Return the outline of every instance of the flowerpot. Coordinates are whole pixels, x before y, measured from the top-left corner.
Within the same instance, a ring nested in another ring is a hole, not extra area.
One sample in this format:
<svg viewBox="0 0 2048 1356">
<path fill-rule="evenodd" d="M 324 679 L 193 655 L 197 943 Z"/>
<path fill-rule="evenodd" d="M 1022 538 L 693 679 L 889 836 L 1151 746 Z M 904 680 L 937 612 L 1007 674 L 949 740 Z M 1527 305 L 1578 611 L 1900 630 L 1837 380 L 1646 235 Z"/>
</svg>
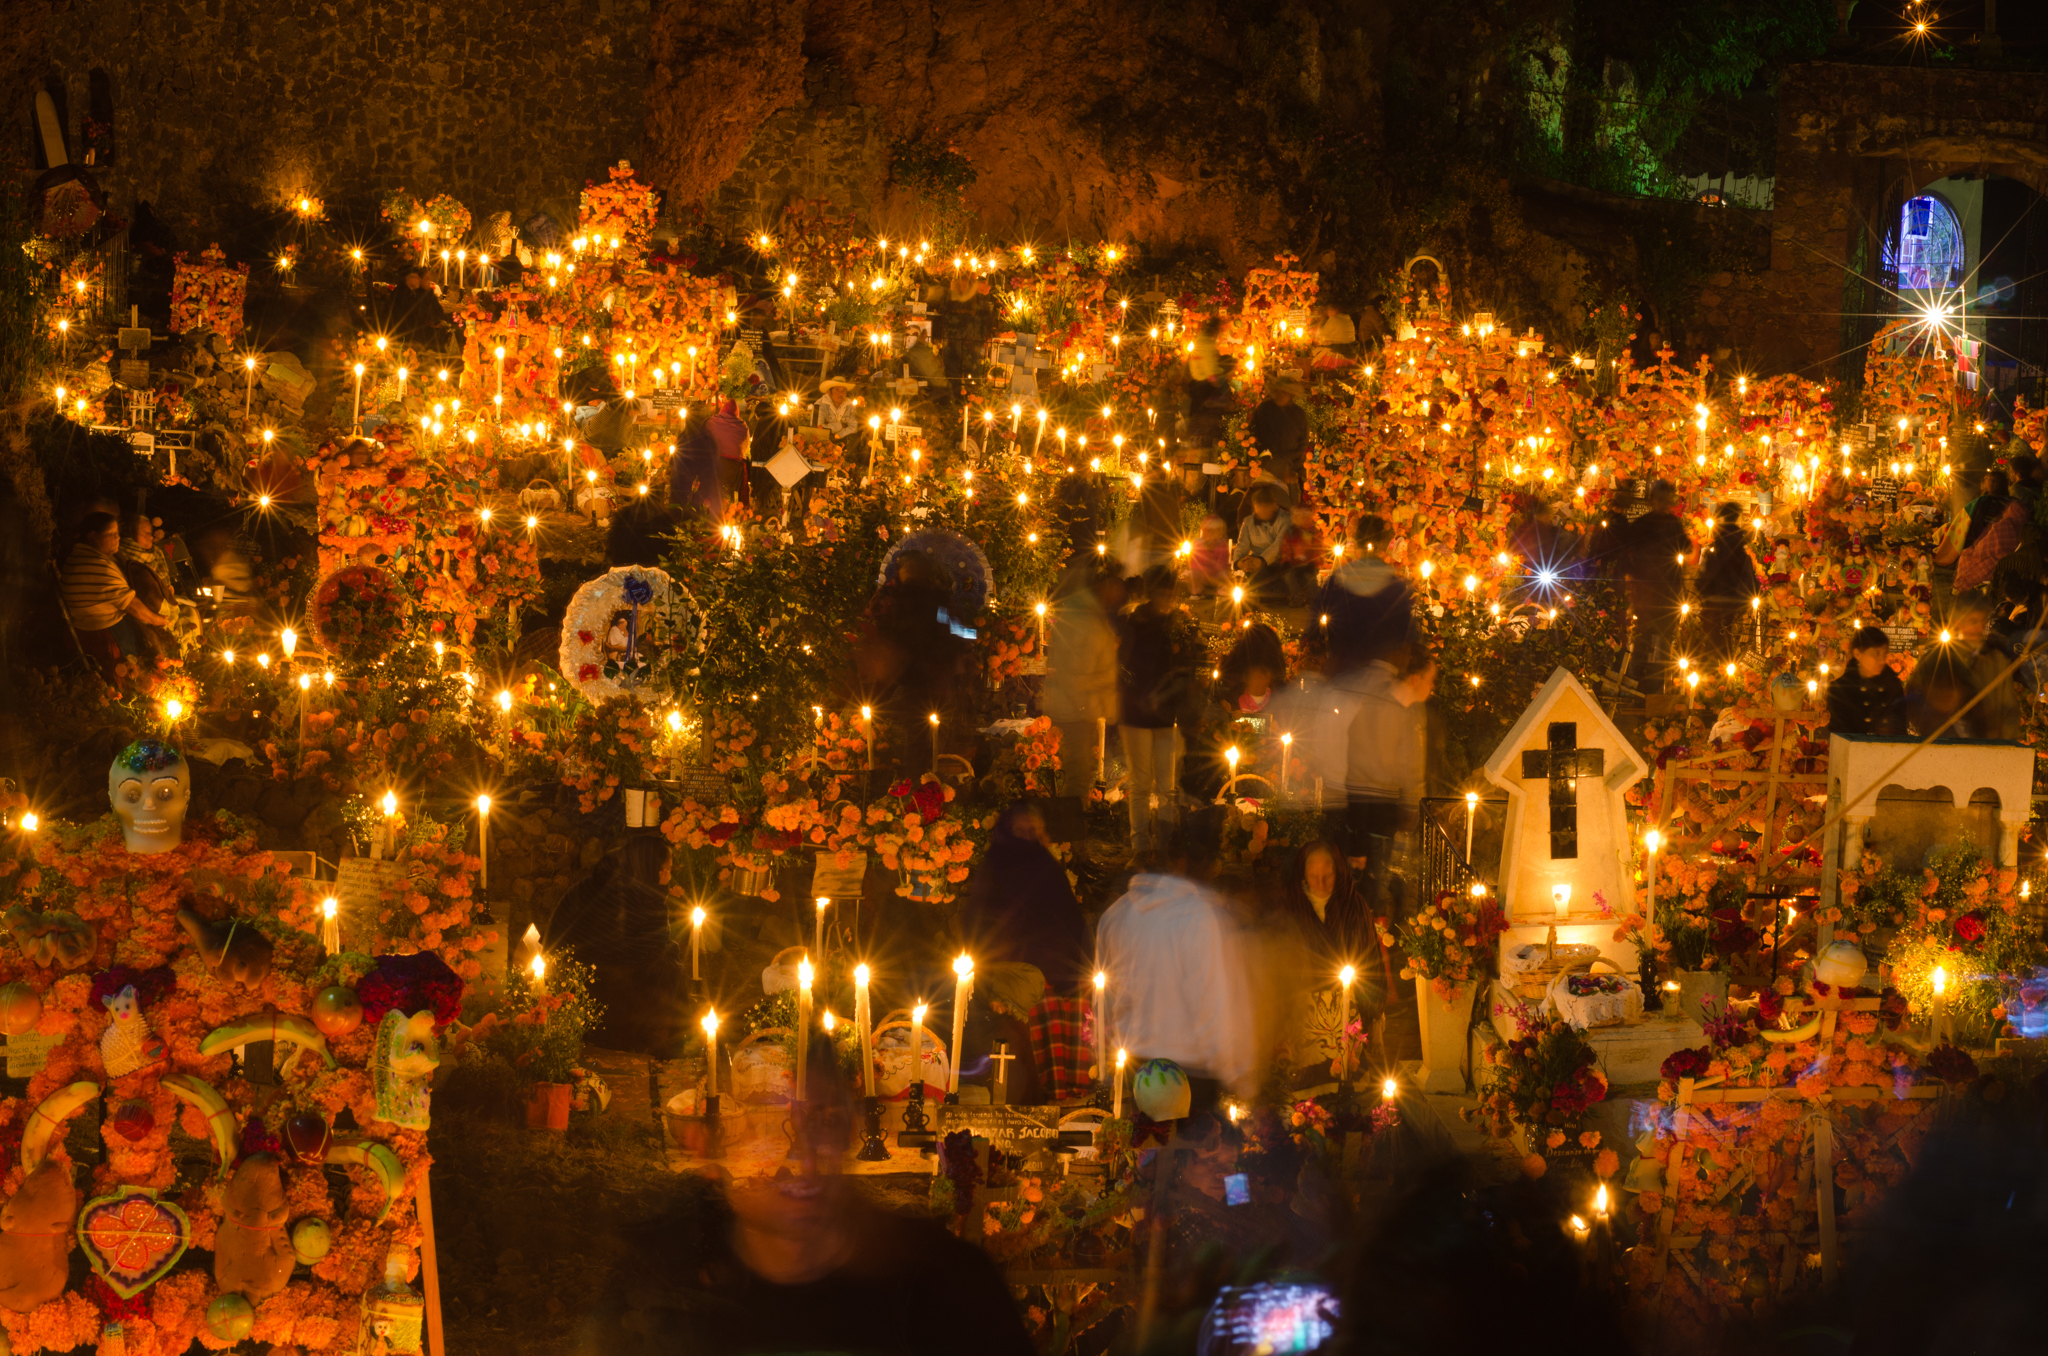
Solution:
<svg viewBox="0 0 2048 1356">
<path fill-rule="evenodd" d="M 535 1083 L 531 1087 L 526 1105 L 526 1128 L 562 1131 L 567 1130 L 573 1085 L 565 1083 Z"/>
<path fill-rule="evenodd" d="M 1679 971 L 1674 975 L 1679 984 L 1679 1008 L 1685 1017 L 1704 1026 L 1709 1018 L 1703 1007 L 1707 1000 L 1713 1000 L 1713 1015 L 1725 1015 L 1727 999 L 1728 977 L 1725 971 L 1710 970 L 1706 971 Z"/>
<path fill-rule="evenodd" d="M 1421 1065 L 1418 1074 L 1422 1090 L 1427 1093 L 1461 1093 L 1464 1089 L 1464 1069 L 1467 1052 L 1469 1022 L 1473 995 L 1469 988 L 1460 990 L 1454 1000 L 1445 1000 L 1427 979 L 1418 978 L 1414 981 L 1416 988 L 1421 1054 Z"/>
</svg>

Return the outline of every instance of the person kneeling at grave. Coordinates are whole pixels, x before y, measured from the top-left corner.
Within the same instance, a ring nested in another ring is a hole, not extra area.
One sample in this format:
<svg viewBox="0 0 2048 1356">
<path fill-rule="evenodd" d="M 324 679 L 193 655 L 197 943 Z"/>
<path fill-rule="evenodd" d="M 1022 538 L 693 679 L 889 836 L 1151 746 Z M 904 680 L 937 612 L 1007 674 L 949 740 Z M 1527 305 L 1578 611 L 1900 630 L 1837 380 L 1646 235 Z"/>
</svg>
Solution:
<svg viewBox="0 0 2048 1356">
<path fill-rule="evenodd" d="M 1829 728 L 1832 733 L 1897 738 L 1905 735 L 1905 687 L 1889 662 L 1889 638 L 1882 629 L 1873 626 L 1860 629 L 1851 640 L 1851 662 L 1845 671 L 1830 681 L 1826 699 L 1830 717 Z"/>
</svg>

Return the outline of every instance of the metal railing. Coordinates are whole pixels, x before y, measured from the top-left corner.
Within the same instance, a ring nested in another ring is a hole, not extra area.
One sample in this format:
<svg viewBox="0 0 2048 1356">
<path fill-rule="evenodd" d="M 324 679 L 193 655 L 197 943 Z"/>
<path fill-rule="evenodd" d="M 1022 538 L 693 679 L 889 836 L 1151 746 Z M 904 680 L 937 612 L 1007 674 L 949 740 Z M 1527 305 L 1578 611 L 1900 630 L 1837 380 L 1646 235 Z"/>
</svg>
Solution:
<svg viewBox="0 0 2048 1356">
<path fill-rule="evenodd" d="M 1465 894 L 1475 880 L 1497 890 L 1504 798 L 1470 804 L 1462 797 L 1427 797 L 1422 800 L 1415 860 L 1417 899 L 1429 899 L 1444 891 Z M 1472 831 L 1470 838 L 1473 861 L 1466 856 L 1468 814 Z M 1490 862 L 1490 870 L 1481 866 L 1480 862 Z"/>
</svg>

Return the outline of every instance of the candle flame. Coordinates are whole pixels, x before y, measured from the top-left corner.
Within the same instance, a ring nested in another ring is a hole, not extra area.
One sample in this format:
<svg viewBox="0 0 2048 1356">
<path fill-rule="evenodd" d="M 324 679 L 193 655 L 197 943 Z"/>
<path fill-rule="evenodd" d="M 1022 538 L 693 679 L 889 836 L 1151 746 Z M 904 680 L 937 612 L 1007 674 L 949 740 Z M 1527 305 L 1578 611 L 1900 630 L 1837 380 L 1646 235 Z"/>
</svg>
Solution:
<svg viewBox="0 0 2048 1356">
<path fill-rule="evenodd" d="M 492 806 L 492 799 L 487 793 L 477 796 L 476 805 L 480 815 L 487 816 Z"/>
<path fill-rule="evenodd" d="M 536 953 L 531 962 L 531 971 L 533 979 L 536 983 L 543 981 L 545 977 L 547 966 L 544 956 Z"/>
<path fill-rule="evenodd" d="M 1582 1233 L 1587 1232 L 1589 1227 L 1586 1221 L 1581 1217 L 1575 1214 L 1571 1218 L 1571 1226 L 1575 1232 Z"/>
<path fill-rule="evenodd" d="M 388 817 L 395 816 L 398 809 L 398 802 L 394 792 L 387 790 L 381 801 L 384 814 Z"/>
<path fill-rule="evenodd" d="M 1947 973 L 1945 967 L 1937 966 L 1932 970 L 1931 981 L 1933 995 L 1942 996 L 1945 992 L 1947 984 Z"/>
<path fill-rule="evenodd" d="M 1342 967 L 1339 973 L 1340 984 L 1347 988 L 1356 980 L 1356 971 L 1353 966 L 1347 965 Z"/>
<path fill-rule="evenodd" d="M 912 1008 L 913 1024 L 921 1026 L 924 1018 L 929 1010 L 928 1006 L 920 1001 Z"/>
<path fill-rule="evenodd" d="M 824 1031 L 828 1034 L 832 1033 L 836 1025 L 835 1015 L 829 1010 L 825 1010 L 822 1015 L 821 1021 Z"/>
<path fill-rule="evenodd" d="M 953 961 L 953 968 L 956 975 L 963 979 L 973 975 L 973 964 L 969 956 L 964 951 Z"/>
<path fill-rule="evenodd" d="M 699 1024 L 709 1037 L 714 1037 L 719 1027 L 719 1019 L 715 1011 L 707 1011 Z"/>
<path fill-rule="evenodd" d="M 858 987 L 864 988 L 870 983 L 870 971 L 867 964 L 863 963 L 856 966 L 854 972 L 854 979 Z"/>
<path fill-rule="evenodd" d="M 1118 1070 L 1120 1071 L 1125 1067 L 1127 1060 L 1127 1054 L 1126 1050 L 1120 1047 L 1116 1052 L 1115 1063 Z"/>
<path fill-rule="evenodd" d="M 1397 1081 L 1394 1077 L 1390 1076 L 1383 1080 L 1382 1089 L 1383 1098 L 1390 1100 L 1394 1099 L 1398 1094 L 1399 1086 Z"/>
<path fill-rule="evenodd" d="M 701 906 L 697 906 L 692 909 L 690 917 L 693 927 L 701 927 L 706 920 L 707 916 L 706 910 Z"/>
<path fill-rule="evenodd" d="M 807 957 L 799 961 L 797 976 L 800 988 L 807 990 L 812 986 L 814 975 L 813 967 Z"/>
<path fill-rule="evenodd" d="M 331 896 L 323 900 L 322 905 L 323 916 L 330 920 L 336 918 L 338 911 L 338 900 Z"/>
<path fill-rule="evenodd" d="M 1608 1190 L 1604 1182 L 1597 1188 L 1594 1206 L 1597 1215 L 1604 1216 L 1609 1212 L 1609 1201 Z"/>
</svg>

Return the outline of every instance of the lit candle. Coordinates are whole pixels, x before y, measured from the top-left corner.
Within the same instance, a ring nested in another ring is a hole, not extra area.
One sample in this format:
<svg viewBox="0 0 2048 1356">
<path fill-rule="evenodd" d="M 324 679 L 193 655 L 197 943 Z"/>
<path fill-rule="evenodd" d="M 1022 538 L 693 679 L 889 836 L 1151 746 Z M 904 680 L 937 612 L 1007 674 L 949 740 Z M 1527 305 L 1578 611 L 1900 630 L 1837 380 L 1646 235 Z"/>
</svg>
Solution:
<svg viewBox="0 0 2048 1356">
<path fill-rule="evenodd" d="M 695 906 L 691 912 L 691 960 L 693 981 L 701 981 L 701 934 L 707 915 L 703 906 Z"/>
<path fill-rule="evenodd" d="M 488 891 L 488 816 L 492 803 L 491 797 L 485 794 L 477 796 L 476 805 L 478 816 L 480 863 L 480 888 Z"/>
<path fill-rule="evenodd" d="M 246 383 L 245 388 L 245 427 L 252 421 L 253 388 L 254 376 L 258 360 L 253 356 L 245 358 Z M 62 398 L 60 391 L 60 404 Z"/>
<path fill-rule="evenodd" d="M 396 817 L 398 810 L 398 803 L 394 792 L 388 790 L 382 798 L 381 805 L 385 817 L 383 839 L 383 848 L 395 857 L 396 847 Z"/>
<path fill-rule="evenodd" d="M 1281 737 L 1282 751 L 1280 770 L 1280 784 L 1279 789 L 1282 794 L 1286 793 L 1287 786 L 1292 737 L 1291 733 L 1283 733 Z"/>
<path fill-rule="evenodd" d="M 1654 922 L 1656 897 L 1656 877 L 1655 856 L 1661 844 L 1661 835 L 1657 830 L 1653 829 L 1645 833 L 1644 841 L 1648 857 L 1647 876 L 1647 913 L 1650 920 Z"/>
<path fill-rule="evenodd" d="M 720 1021 L 714 1010 L 709 1010 L 701 1020 L 701 1026 L 705 1033 L 707 1045 L 706 1068 L 706 1097 L 715 1098 L 717 1094 L 717 1033 Z"/>
<path fill-rule="evenodd" d="M 822 932 L 826 914 L 831 902 L 829 897 L 817 897 L 816 902 L 816 916 L 814 934 L 814 950 L 821 962 L 825 955 L 822 937 Z"/>
<path fill-rule="evenodd" d="M 1937 1043 L 1949 1039 L 1949 1018 L 1947 1008 L 1946 990 L 1948 977 L 1945 967 L 1936 966 L 1931 973 L 1932 998 L 1931 1009 L 1931 1038 Z"/>
<path fill-rule="evenodd" d="M 809 1041 L 814 971 L 809 958 L 805 957 L 798 964 L 798 995 L 796 1029 L 796 1069 L 793 1093 L 794 1100 L 807 1101 L 807 1056 Z"/>
<path fill-rule="evenodd" d="M 1470 865 L 1472 858 L 1474 823 L 1479 796 L 1477 792 L 1467 792 L 1465 798 L 1467 813 L 1467 832 L 1465 838 L 1465 862 Z"/>
<path fill-rule="evenodd" d="M 1098 776 L 1106 760 L 1106 717 L 1097 717 L 1098 733 L 1098 745 L 1096 763 L 1098 770 Z"/>
<path fill-rule="evenodd" d="M 860 711 L 866 746 L 866 767 L 868 771 L 872 771 L 874 766 L 873 755 L 873 745 L 874 741 L 872 715 L 871 706 L 861 706 Z"/>
<path fill-rule="evenodd" d="M 1045 430 L 1048 417 L 1048 411 L 1041 407 L 1037 413 L 1037 420 L 1038 426 L 1034 441 L 1033 458 L 1037 458 Z"/>
<path fill-rule="evenodd" d="M 939 731 L 940 719 L 938 713 L 932 712 L 928 717 L 931 730 L 932 754 L 932 772 L 936 775 L 938 770 L 939 750 Z"/>
<path fill-rule="evenodd" d="M 338 916 L 338 900 L 332 895 L 322 901 L 322 941 L 325 952 L 330 956 L 338 954 L 341 949 L 341 937 Z"/>
<path fill-rule="evenodd" d="M 1347 1030 L 1351 1014 L 1351 988 L 1356 976 L 1355 968 L 1347 963 L 1339 972 L 1340 987 L 1338 997 L 1337 1028 L 1337 1039 L 1339 1055 L 1339 1080 L 1348 1080 L 1348 1049 Z"/>
<path fill-rule="evenodd" d="M 912 1012 L 910 1077 L 917 1089 L 917 1094 L 921 1099 L 924 1082 L 921 1049 L 924 1034 L 923 1021 L 929 1006 L 920 1001 L 913 1006 Z"/>
<path fill-rule="evenodd" d="M 312 681 L 310 674 L 300 674 L 297 679 L 299 691 L 298 705 L 300 754 L 302 765 L 305 758 L 306 734 L 306 715 L 309 689 Z"/>
<path fill-rule="evenodd" d="M 1095 996 L 1094 1015 L 1095 1037 L 1095 1073 L 1098 1081 L 1108 1072 L 1107 1057 L 1107 1012 L 1105 1002 L 1106 972 L 1098 969 L 1093 976 Z"/>
<path fill-rule="evenodd" d="M 1120 1047 L 1116 1052 L 1114 1071 L 1112 1119 L 1120 1120 L 1123 1096 L 1123 1075 L 1127 1059 L 1127 1052 Z"/>
<path fill-rule="evenodd" d="M 973 988 L 973 963 L 964 951 L 953 963 L 956 979 L 952 1024 L 952 1038 L 949 1065 L 948 1092 L 953 1095 L 958 1093 L 960 1068 L 962 1061 L 962 1041 L 966 1014 Z"/>
<path fill-rule="evenodd" d="M 859 964 L 854 969 L 856 1011 L 855 1015 L 862 1066 L 864 1096 L 875 1097 L 875 1088 L 869 984 L 870 972 L 867 964 Z"/>
<path fill-rule="evenodd" d="M 1568 918 L 1572 890 L 1568 883 L 1560 883 L 1553 886 L 1552 895 L 1556 918 L 1561 921 Z"/>
<path fill-rule="evenodd" d="M 1037 602 L 1034 608 L 1038 621 L 1038 627 L 1040 634 L 1040 648 L 1042 657 L 1047 652 L 1047 624 L 1048 606 L 1044 601 Z"/>
<path fill-rule="evenodd" d="M 365 365 L 360 362 L 354 365 L 353 371 L 355 380 L 354 393 L 354 409 L 352 421 L 353 430 L 358 433 L 361 429 L 360 418 L 360 401 L 362 380 L 365 370 Z"/>
<path fill-rule="evenodd" d="M 503 392 L 503 369 L 505 354 L 505 348 L 501 345 L 495 348 L 496 374 L 496 394 L 501 400 Z"/>
</svg>

